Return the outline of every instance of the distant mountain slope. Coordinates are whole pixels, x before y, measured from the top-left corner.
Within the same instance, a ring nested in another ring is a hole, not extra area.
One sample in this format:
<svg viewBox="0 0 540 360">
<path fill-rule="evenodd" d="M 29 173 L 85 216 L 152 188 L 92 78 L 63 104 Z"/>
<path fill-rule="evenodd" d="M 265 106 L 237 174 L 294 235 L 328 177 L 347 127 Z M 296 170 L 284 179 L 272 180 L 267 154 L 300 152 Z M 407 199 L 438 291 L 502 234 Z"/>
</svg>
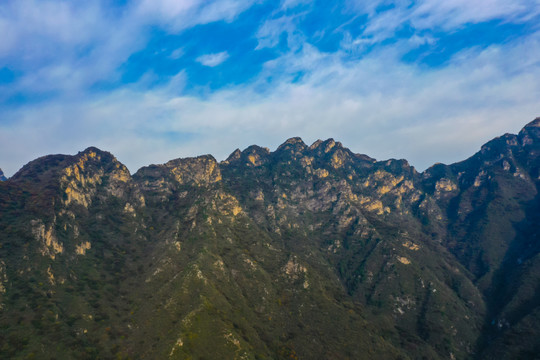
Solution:
<svg viewBox="0 0 540 360">
<path fill-rule="evenodd" d="M 7 179 L 4 175 L 3 171 L 0 169 L 0 181 L 6 181 Z"/>
<path fill-rule="evenodd" d="M 299 138 L 291 138 L 273 152 L 255 145 L 232 153 L 227 160 L 219 163 L 210 155 L 171 161 L 142 168 L 133 176 L 111 154 L 92 147 L 76 155 L 49 155 L 30 162 L 8 180 L 0 183 L 0 354 L 1 358 L 80 359 L 136 358 L 209 359 L 448 359 L 535 358 L 540 351 L 540 258 L 539 145 L 540 119 L 535 119 L 517 135 L 506 135 L 488 142 L 477 154 L 462 162 L 450 165 L 437 164 L 420 174 L 404 160 L 377 161 L 365 155 L 355 154 L 332 139 L 307 145 Z"/>
</svg>

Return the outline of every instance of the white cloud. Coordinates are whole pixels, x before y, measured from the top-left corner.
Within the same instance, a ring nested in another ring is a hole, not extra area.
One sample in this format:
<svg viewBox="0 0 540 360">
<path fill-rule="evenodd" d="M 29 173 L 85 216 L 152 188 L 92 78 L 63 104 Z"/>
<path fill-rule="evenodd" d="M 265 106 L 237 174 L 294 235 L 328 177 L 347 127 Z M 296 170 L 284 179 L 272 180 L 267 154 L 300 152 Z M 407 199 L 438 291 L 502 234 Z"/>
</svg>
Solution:
<svg viewBox="0 0 540 360">
<path fill-rule="evenodd" d="M 468 23 L 477 23 L 497 19 L 513 22 L 520 22 L 531 18 L 540 14 L 540 2 L 536 0 L 478 0 L 474 1 L 464 0 L 450 0 L 446 1 L 428 0 L 423 0 L 412 12 L 411 20 L 417 28 L 430 28 L 439 26 L 446 30 L 456 28 Z"/>
<path fill-rule="evenodd" d="M 253 6 L 254 0 L 215 0 L 211 1 L 199 0 L 143 0 L 135 2 L 129 2 L 120 10 L 111 9 L 109 2 L 102 1 L 80 2 L 68 2 L 60 0 L 39 1 L 35 0 L 7 0 L 0 3 L 0 67 L 4 66 L 23 74 L 19 80 L 8 87 L 0 87 L 0 101 L 17 94 L 37 94 L 51 92 L 69 94 L 73 96 L 84 93 L 93 85 L 102 81 L 113 81 L 120 76 L 119 67 L 134 53 L 143 49 L 147 42 L 149 35 L 148 31 L 151 26 L 159 27 L 169 32 L 176 33 L 199 24 L 204 24 L 220 20 L 231 21 L 240 13 Z M 170 55 L 179 57 L 181 52 L 176 52 Z"/>
<path fill-rule="evenodd" d="M 435 30 L 452 31 L 465 25 L 489 21 L 497 19 L 506 22 L 521 23 L 540 15 L 540 0 L 447 0 L 443 1 L 437 0 L 422 0 L 418 1 L 402 0 L 376 0 L 368 2 L 359 0 L 350 0 L 348 8 L 361 14 L 368 14 L 369 20 L 360 38 L 371 43 L 379 42 L 394 36 L 397 29 L 407 24 L 417 30 Z"/>
<path fill-rule="evenodd" d="M 174 60 L 181 58 L 184 54 L 184 49 L 182 48 L 178 48 L 171 52 L 170 56 L 168 56 L 172 59 L 176 59 Z"/>
<path fill-rule="evenodd" d="M 298 6 L 303 5 L 311 4 L 313 2 L 310 0 L 283 0 L 281 4 L 281 9 L 284 10 L 290 9 Z"/>
<path fill-rule="evenodd" d="M 157 23 L 166 28 L 172 32 L 178 32 L 182 30 L 198 24 L 205 24 L 220 20 L 231 21 L 240 13 L 252 6 L 257 0 L 215 0 L 211 1 L 201 0 L 142 0 L 135 11 L 136 17 L 141 19 L 142 22 L 148 22 Z"/>
<path fill-rule="evenodd" d="M 196 61 L 200 63 L 205 66 L 212 67 L 218 66 L 219 65 L 228 59 L 229 56 L 226 50 L 224 52 L 209 54 L 202 55 L 196 58 Z"/>
<path fill-rule="evenodd" d="M 274 87 L 261 94 L 259 82 L 218 91 L 202 99 L 181 94 L 174 83 L 152 91 L 134 86 L 88 99 L 69 102 L 60 100 L 7 111 L 3 116 L 7 120 L 16 119 L 10 125 L 0 126 L 0 165 L 9 176 L 25 162 L 47 153 L 75 153 L 91 144 L 112 152 L 133 171 L 150 163 L 162 163 L 174 158 L 210 153 L 222 160 L 237 147 L 243 148 L 254 143 L 274 149 L 288 137 L 299 136 L 309 143 L 321 138 L 334 137 L 356 152 L 366 153 L 381 160 L 392 157 L 405 158 L 421 169 L 435 162 L 451 162 L 461 160 L 477 151 L 483 143 L 506 132 L 517 132 L 527 122 L 540 115 L 540 84 L 536 81 L 540 76 L 540 33 L 532 35 L 518 43 L 493 46 L 484 50 L 470 50 L 457 56 L 444 68 L 427 70 L 401 63 L 396 53 L 388 50 L 376 51 L 355 63 L 343 62 L 340 54 L 321 53 L 308 45 L 299 55 L 287 54 L 267 65 L 273 74 L 272 67 L 306 72 L 303 82 L 290 82 L 286 73 Z M 181 85 L 185 75 L 181 73 L 176 81 Z M 264 70 L 259 81 L 264 82 Z"/>
<path fill-rule="evenodd" d="M 296 30 L 295 19 L 299 15 L 290 16 L 284 15 L 279 17 L 267 19 L 260 27 L 256 35 L 258 42 L 256 49 L 269 48 L 275 47 L 279 44 L 280 38 L 283 33 L 287 33 L 287 42 L 294 47 L 298 47 L 300 41 L 294 41 L 293 37 Z"/>
<path fill-rule="evenodd" d="M 145 164 L 165 162 L 173 158 L 211 153 L 222 160 L 237 147 L 245 147 L 254 143 L 274 148 L 290 136 L 302 136 L 307 143 L 322 138 L 335 137 L 353 150 L 379 158 L 405 157 L 421 169 L 437 161 L 448 162 L 460 160 L 473 153 L 486 141 L 505 132 L 517 132 L 527 122 L 540 114 L 540 63 L 540 33 L 485 49 L 469 49 L 458 54 L 441 68 L 427 69 L 402 63 L 399 59 L 408 48 L 436 41 L 430 34 L 416 34 L 389 47 L 376 49 L 356 62 L 346 61 L 344 52 L 323 53 L 308 45 L 296 26 L 297 14 L 271 18 L 262 25 L 258 33 L 259 48 L 276 46 L 282 33 L 287 33 L 291 51 L 265 64 L 262 72 L 255 82 L 213 92 L 203 99 L 189 96 L 183 92 L 189 76 L 182 71 L 160 88 L 147 89 L 147 82 L 152 82 L 152 72 L 143 76 L 138 84 L 89 96 L 87 89 L 98 81 L 118 77 L 118 67 L 132 54 L 146 46 L 148 25 L 159 26 L 169 32 L 177 32 L 192 26 L 218 20 L 231 21 L 254 2 L 249 1 L 221 0 L 211 2 L 196 0 L 182 2 L 167 0 L 137 2 L 118 13 L 107 13 L 99 2 L 81 3 L 54 1 L 18 0 L 3 2 L 0 9 L 0 59 L 2 63 L 27 72 L 15 83 L 0 87 L 0 101 L 14 93 L 58 93 L 53 99 L 20 107 L 7 107 L 0 113 L 0 165 L 9 176 L 28 161 L 47 153 L 73 153 L 93 145 L 112 152 L 133 171 Z M 442 28 L 451 31 L 467 23 L 499 19 L 517 22 L 524 21 L 530 12 L 538 14 L 538 1 L 516 0 L 445 1 L 423 0 L 408 8 L 409 2 L 375 1 L 356 11 L 371 14 L 362 38 L 345 38 L 343 44 L 346 52 L 391 37 L 400 24 L 408 22 L 418 29 Z M 225 52 L 200 56 L 197 60 L 206 66 L 218 66 L 230 56 Z M 379 14 L 375 10 L 378 5 L 396 3 L 395 7 Z M 173 58 L 182 56 L 180 49 L 169 54 Z M 281 5 L 292 6 L 299 1 L 283 1 Z M 300 81 L 296 78 L 298 73 L 305 74 Z"/>
</svg>

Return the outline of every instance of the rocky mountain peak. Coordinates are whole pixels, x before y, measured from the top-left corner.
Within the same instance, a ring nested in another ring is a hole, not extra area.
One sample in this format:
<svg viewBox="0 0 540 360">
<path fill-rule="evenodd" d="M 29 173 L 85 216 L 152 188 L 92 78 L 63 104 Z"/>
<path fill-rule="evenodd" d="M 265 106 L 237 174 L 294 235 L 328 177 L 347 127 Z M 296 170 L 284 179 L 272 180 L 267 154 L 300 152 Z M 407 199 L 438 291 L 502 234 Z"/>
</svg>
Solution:
<svg viewBox="0 0 540 360">
<path fill-rule="evenodd" d="M 103 186 L 107 194 L 119 197 L 123 197 L 130 182 L 131 176 L 128 169 L 121 163 L 110 153 L 99 149 L 95 147 L 90 147 L 72 157 L 68 158 L 64 167 L 60 172 L 60 181 L 61 187 L 65 193 L 63 201 L 64 205 L 67 206 L 72 203 L 81 205 L 87 207 L 93 202 L 93 198 L 98 192 L 98 188 Z"/>
<path fill-rule="evenodd" d="M 311 145 L 310 145 L 309 149 L 312 150 L 316 149 L 323 141 L 319 139 L 317 140 Z"/>
<path fill-rule="evenodd" d="M 169 161 L 165 165 L 174 176 L 177 182 L 181 184 L 189 184 L 204 185 L 217 182 L 221 180 L 221 173 L 216 159 L 211 155 L 205 155 L 201 156 Z"/>
<path fill-rule="evenodd" d="M 224 165 L 240 161 L 249 165 L 254 166 L 258 166 L 263 164 L 267 162 L 271 153 L 269 149 L 265 147 L 261 147 L 256 145 L 252 145 L 241 151 L 237 149 L 224 161 L 221 163 Z"/>
<path fill-rule="evenodd" d="M 51 179 L 57 177 L 57 174 L 66 163 L 73 156 L 65 155 L 48 155 L 36 159 L 28 163 L 15 173 L 10 180 L 18 182 L 30 181 L 36 183 L 40 183 Z"/>
<path fill-rule="evenodd" d="M 6 181 L 7 179 L 4 175 L 3 171 L 2 170 L 1 168 L 0 170 L 0 181 Z"/>
<path fill-rule="evenodd" d="M 518 136 L 522 145 L 531 145 L 535 143 L 538 144 L 540 139 L 540 116 L 534 120 L 526 125 L 520 132 Z"/>
<path fill-rule="evenodd" d="M 540 117 L 538 117 L 526 125 L 525 126 L 524 128 L 536 128 L 540 127 Z"/>
<path fill-rule="evenodd" d="M 268 148 L 264 148 L 256 145 L 252 145 L 244 150 L 242 153 L 242 157 L 243 161 L 247 162 L 251 166 L 259 166 L 264 164 L 269 161 L 270 150 Z"/>
<path fill-rule="evenodd" d="M 94 167 L 103 168 L 104 172 L 111 171 L 119 171 L 125 173 L 126 176 L 129 176 L 129 172 L 126 167 L 122 164 L 109 152 L 101 150 L 95 147 L 90 147 L 79 153 L 73 157 L 73 161 L 78 165 L 81 171 L 84 171 L 85 168 L 91 169 Z"/>
<path fill-rule="evenodd" d="M 406 159 L 391 159 L 379 162 L 379 164 L 383 166 L 386 170 L 395 173 L 406 173 L 412 175 L 416 175 L 417 173 L 416 169 L 412 166 L 409 163 Z"/>
<path fill-rule="evenodd" d="M 300 152 L 307 148 L 307 146 L 300 137 L 292 137 L 287 140 L 277 148 L 276 152 L 279 152 L 289 150 Z"/>
<path fill-rule="evenodd" d="M 337 148 L 342 148 L 342 144 L 340 142 L 336 142 L 333 138 L 329 138 L 321 143 L 321 146 L 324 152 L 327 153 L 331 151 L 332 149 Z"/>
<path fill-rule="evenodd" d="M 163 165 L 153 165 L 139 169 L 134 176 L 137 180 L 142 183 L 144 188 L 158 188 L 163 184 L 167 184 L 167 188 L 171 186 L 169 181 L 171 180 L 178 185 L 191 185 L 200 186 L 209 185 L 221 181 L 222 178 L 218 163 L 214 157 L 210 155 L 204 155 L 196 157 L 184 158 L 172 160 Z"/>
<path fill-rule="evenodd" d="M 288 139 L 281 145 L 292 144 L 300 144 L 301 146 L 305 146 L 305 144 L 301 138 L 299 137 L 292 137 Z"/>
<path fill-rule="evenodd" d="M 94 147 L 90 147 L 85 150 L 75 155 L 63 155 L 61 154 L 44 156 L 30 162 L 21 168 L 13 177 L 14 181 L 24 181 L 24 179 L 35 179 L 46 180 L 50 178 L 59 178 L 66 172 L 70 177 L 72 173 L 76 175 L 86 172 L 98 172 L 119 171 L 124 172 L 126 176 L 130 176 L 127 168 L 122 164 L 110 153 Z"/>
<path fill-rule="evenodd" d="M 79 154 L 89 154 L 93 153 L 102 155 L 104 154 L 113 155 L 108 152 L 104 151 L 94 146 L 90 146 L 84 150 L 79 152 Z"/>
<path fill-rule="evenodd" d="M 330 138 L 324 141 L 320 140 L 315 141 L 309 148 L 313 153 L 320 157 L 321 157 L 328 153 L 332 152 L 332 153 L 338 150 L 343 150 L 351 154 L 353 153 L 348 149 L 343 147 L 343 146 L 340 142 L 336 142 L 334 139 Z"/>
<path fill-rule="evenodd" d="M 253 154 L 268 155 L 271 153 L 269 149 L 269 148 L 256 145 L 251 145 L 243 151 L 241 152 L 244 154 Z"/>
<path fill-rule="evenodd" d="M 242 151 L 241 150 L 237 148 L 236 150 L 231 153 L 223 163 L 229 163 L 239 159 L 241 157 L 242 153 Z"/>
</svg>

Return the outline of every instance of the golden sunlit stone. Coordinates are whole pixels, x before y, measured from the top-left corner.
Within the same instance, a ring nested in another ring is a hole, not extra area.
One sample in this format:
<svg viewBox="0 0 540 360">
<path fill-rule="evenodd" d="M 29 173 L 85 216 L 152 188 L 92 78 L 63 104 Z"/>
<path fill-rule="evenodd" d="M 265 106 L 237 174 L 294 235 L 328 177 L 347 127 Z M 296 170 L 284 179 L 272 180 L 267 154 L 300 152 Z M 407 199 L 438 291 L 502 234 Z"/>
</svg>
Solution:
<svg viewBox="0 0 540 360">
<path fill-rule="evenodd" d="M 444 178 L 437 182 L 435 187 L 436 191 L 440 192 L 445 191 L 445 192 L 449 192 L 457 190 L 457 185 L 448 179 L 444 179 Z"/>
<path fill-rule="evenodd" d="M 329 172 L 325 169 L 316 169 L 315 171 L 315 175 L 321 178 L 325 178 L 329 176 Z"/>
<path fill-rule="evenodd" d="M 248 155 L 248 158 L 249 162 L 253 165 L 257 165 L 257 157 L 254 155 Z"/>
<path fill-rule="evenodd" d="M 86 251 L 90 249 L 91 247 L 91 243 L 87 241 L 76 246 L 76 253 L 79 255 L 85 255 Z"/>
<path fill-rule="evenodd" d="M 32 232 L 36 240 L 42 243 L 44 246 L 41 251 L 41 255 L 47 255 L 54 260 L 57 253 L 58 254 L 63 253 L 63 245 L 57 240 L 53 230 L 53 227 L 51 226 L 47 229 L 41 220 L 31 220 Z"/>
<path fill-rule="evenodd" d="M 402 247 L 403 246 L 409 249 L 414 251 L 418 251 L 420 248 L 420 246 L 411 242 L 412 241 L 407 241 L 403 243 L 402 242 Z"/>
<path fill-rule="evenodd" d="M 397 256 L 397 260 L 403 264 L 407 265 L 411 264 L 411 262 L 408 258 L 404 257 Z"/>
</svg>

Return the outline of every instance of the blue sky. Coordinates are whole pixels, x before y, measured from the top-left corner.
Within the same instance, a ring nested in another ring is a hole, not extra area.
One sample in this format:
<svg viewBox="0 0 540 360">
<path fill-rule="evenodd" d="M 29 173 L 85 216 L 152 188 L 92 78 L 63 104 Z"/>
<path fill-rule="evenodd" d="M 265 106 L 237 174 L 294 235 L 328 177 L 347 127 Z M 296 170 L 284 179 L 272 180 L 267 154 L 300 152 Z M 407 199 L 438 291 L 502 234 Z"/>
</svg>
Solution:
<svg viewBox="0 0 540 360">
<path fill-rule="evenodd" d="M 176 158 L 211 153 L 220 161 L 235 149 L 256 144 L 274 149 L 289 137 L 301 136 L 308 145 L 318 139 L 335 138 L 354 151 L 380 159 L 406 158 L 421 171 L 436 162 L 455 162 L 472 155 L 483 143 L 506 132 L 516 133 L 525 124 L 540 115 L 540 0 L 446 0 L 398 1 L 214 0 L 102 0 L 88 2 L 53 0 L 5 0 L 0 3 L 0 167 L 9 176 L 35 157 L 53 153 L 75 153 L 92 145 L 111 152 L 133 172 L 142 166 Z"/>
</svg>

